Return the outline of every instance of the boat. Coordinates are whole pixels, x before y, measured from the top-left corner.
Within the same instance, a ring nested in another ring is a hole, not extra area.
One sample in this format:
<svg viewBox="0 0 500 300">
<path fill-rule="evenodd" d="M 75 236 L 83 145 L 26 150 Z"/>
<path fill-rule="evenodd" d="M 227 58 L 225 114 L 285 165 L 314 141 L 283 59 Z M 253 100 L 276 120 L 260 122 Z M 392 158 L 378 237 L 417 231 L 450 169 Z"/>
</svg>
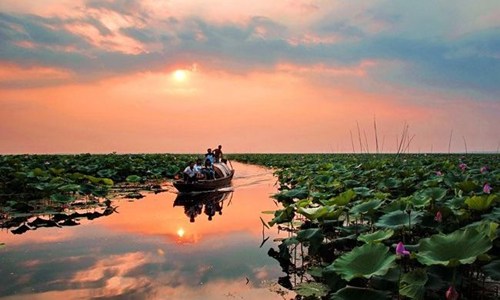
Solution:
<svg viewBox="0 0 500 300">
<path fill-rule="evenodd" d="M 193 182 L 188 182 L 181 179 L 173 182 L 174 187 L 181 193 L 198 192 L 211 191 L 230 186 L 234 173 L 234 169 L 227 164 L 227 162 L 218 162 L 212 164 L 215 172 L 215 179 L 198 180 Z"/>
</svg>

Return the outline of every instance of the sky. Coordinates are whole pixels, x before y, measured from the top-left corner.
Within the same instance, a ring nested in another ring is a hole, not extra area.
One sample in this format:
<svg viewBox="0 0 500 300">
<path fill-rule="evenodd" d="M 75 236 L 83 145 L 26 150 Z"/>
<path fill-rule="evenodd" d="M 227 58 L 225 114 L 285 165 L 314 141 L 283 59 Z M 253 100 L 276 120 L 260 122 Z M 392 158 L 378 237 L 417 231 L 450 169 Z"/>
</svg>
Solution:
<svg viewBox="0 0 500 300">
<path fill-rule="evenodd" d="M 394 152 L 401 148 L 411 152 L 498 152 L 500 143 L 500 4 L 497 0 L 460 1 L 347 1 L 325 0 L 311 1 L 289 0 L 280 1 L 178 0 L 49 0 L 27 1 L 0 0 L 0 154 L 32 153 L 197 153 L 221 144 L 225 153 L 274 152 L 323 152 L 327 153 Z"/>
</svg>

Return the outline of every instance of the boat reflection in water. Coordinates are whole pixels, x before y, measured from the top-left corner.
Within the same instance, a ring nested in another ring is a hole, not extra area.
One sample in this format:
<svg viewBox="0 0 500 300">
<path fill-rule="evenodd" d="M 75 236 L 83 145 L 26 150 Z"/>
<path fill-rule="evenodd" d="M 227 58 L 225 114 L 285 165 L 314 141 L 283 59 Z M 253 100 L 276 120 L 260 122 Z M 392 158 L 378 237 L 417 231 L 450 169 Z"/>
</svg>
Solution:
<svg viewBox="0 0 500 300">
<path fill-rule="evenodd" d="M 212 192 L 188 193 L 179 193 L 175 200 L 173 206 L 184 206 L 184 212 L 191 222 L 195 222 L 196 217 L 203 214 L 207 215 L 210 222 L 216 214 L 222 215 L 222 210 L 224 206 L 230 205 L 233 191 L 210 191 Z"/>
</svg>

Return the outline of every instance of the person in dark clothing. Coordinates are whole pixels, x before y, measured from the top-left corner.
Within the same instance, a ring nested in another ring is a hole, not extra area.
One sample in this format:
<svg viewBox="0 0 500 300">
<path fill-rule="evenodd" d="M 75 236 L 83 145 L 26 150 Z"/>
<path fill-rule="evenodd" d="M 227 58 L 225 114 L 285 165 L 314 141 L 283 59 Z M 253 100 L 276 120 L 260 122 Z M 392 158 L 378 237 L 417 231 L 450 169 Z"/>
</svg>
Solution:
<svg viewBox="0 0 500 300">
<path fill-rule="evenodd" d="M 221 162 L 223 158 L 222 147 L 223 146 L 219 145 L 218 148 L 217 148 L 213 150 L 213 154 L 215 158 L 215 162 Z"/>
</svg>

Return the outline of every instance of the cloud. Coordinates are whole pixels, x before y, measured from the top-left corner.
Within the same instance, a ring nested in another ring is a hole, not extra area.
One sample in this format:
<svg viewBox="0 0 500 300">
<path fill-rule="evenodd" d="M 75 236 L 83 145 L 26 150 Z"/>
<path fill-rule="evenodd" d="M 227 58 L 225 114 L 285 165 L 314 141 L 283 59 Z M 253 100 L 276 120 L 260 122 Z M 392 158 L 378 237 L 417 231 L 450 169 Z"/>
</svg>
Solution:
<svg viewBox="0 0 500 300">
<path fill-rule="evenodd" d="M 308 8 L 311 14 L 324 11 L 319 17 L 297 31 L 289 21 L 272 16 L 252 15 L 238 21 L 214 21 L 194 12 L 190 15 L 177 17 L 173 11 L 168 18 L 161 17 L 145 5 L 136 0 L 90 1 L 86 2 L 78 16 L 43 17 L 31 14 L 0 14 L 0 36 L 4 42 L 0 47 L 0 60 L 26 67 L 48 67 L 64 70 L 75 75 L 75 81 L 88 81 L 130 72 L 169 70 L 180 64 L 198 64 L 206 68 L 235 73 L 247 73 L 257 69 L 273 71 L 282 64 L 309 66 L 321 64 L 332 68 L 357 66 L 364 61 L 374 60 L 397 61 L 402 67 L 396 70 L 378 70 L 376 80 L 382 79 L 390 83 L 412 86 L 418 85 L 448 90 L 470 90 L 493 95 L 500 91 L 496 78 L 500 78 L 500 38 L 498 22 L 475 24 L 471 15 L 464 10 L 465 4 L 455 10 L 470 23 L 468 30 L 458 31 L 443 21 L 434 18 L 427 22 L 422 14 L 423 6 L 416 7 L 417 18 L 408 12 L 403 4 L 388 5 L 378 2 L 366 7 L 359 5 L 317 5 L 292 1 L 296 8 Z M 24 87 L 56 83 L 27 81 Z M 442 2 L 434 5 L 437 11 L 443 13 Z M 487 14 L 483 9 L 474 14 Z M 437 35 L 429 34 L 434 29 Z M 61 84 L 68 82 L 60 79 Z"/>
</svg>

